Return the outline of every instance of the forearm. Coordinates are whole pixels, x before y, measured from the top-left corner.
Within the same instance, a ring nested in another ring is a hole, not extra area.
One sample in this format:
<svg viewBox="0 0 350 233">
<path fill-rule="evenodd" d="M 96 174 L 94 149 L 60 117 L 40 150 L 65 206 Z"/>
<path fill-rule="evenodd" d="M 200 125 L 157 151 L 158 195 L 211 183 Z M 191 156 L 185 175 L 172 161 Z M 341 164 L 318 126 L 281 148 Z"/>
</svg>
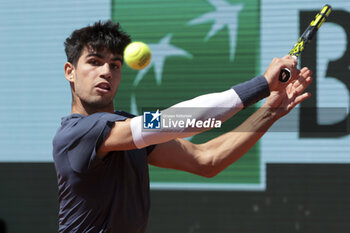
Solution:
<svg viewBox="0 0 350 233">
<path fill-rule="evenodd" d="M 237 85 L 226 91 L 222 92 L 203 95 L 187 101 L 182 102 L 162 111 L 163 116 L 169 115 L 184 114 L 182 115 L 190 114 L 192 119 L 198 120 L 203 122 L 209 119 L 214 119 L 223 122 L 230 118 L 242 109 L 264 98 L 270 94 L 268 83 L 262 75 L 245 83 Z M 148 145 L 162 143 L 177 138 L 182 138 L 191 136 L 209 129 L 204 127 L 180 127 L 180 125 L 154 130 L 144 130 L 142 124 L 143 118 L 140 116 L 131 120 L 131 129 L 135 144 L 139 149 Z"/>
<path fill-rule="evenodd" d="M 233 130 L 205 143 L 200 145 L 200 150 L 206 161 L 206 176 L 210 177 L 214 176 L 236 161 L 250 150 L 272 125 L 277 119 L 273 110 L 268 108 L 260 108 L 238 127 Z"/>
<path fill-rule="evenodd" d="M 202 151 L 207 151 L 207 154 L 203 153 L 207 166 L 209 172 L 209 176 L 213 176 L 221 171 L 247 153 L 266 132 L 272 125 L 276 121 L 285 115 L 298 104 L 308 98 L 311 94 L 307 93 L 303 93 L 312 80 L 311 76 L 312 72 L 306 68 L 303 68 L 298 79 L 285 90 L 272 92 L 271 94 L 263 106 L 247 119 L 244 123 L 234 130 L 202 145 Z"/>
</svg>

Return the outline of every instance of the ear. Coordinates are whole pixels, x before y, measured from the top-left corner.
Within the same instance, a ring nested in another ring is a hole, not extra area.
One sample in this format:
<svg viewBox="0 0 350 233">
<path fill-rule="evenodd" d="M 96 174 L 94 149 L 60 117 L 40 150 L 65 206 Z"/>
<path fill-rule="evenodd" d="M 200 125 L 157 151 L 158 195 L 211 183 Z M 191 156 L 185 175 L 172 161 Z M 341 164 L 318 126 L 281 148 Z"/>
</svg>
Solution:
<svg viewBox="0 0 350 233">
<path fill-rule="evenodd" d="M 74 82 L 75 67 L 70 62 L 66 62 L 64 66 L 65 76 L 65 77 L 70 83 Z"/>
</svg>

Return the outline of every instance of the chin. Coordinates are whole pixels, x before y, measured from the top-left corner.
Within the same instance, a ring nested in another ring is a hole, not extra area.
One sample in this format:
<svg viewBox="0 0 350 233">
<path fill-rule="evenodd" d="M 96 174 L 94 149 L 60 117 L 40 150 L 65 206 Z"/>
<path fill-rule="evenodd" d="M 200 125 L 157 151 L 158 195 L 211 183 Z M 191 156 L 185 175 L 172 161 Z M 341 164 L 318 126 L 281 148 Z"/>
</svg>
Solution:
<svg viewBox="0 0 350 233">
<path fill-rule="evenodd" d="M 113 108 L 113 99 L 98 99 L 100 100 L 95 100 L 88 103 L 86 103 L 90 106 L 89 107 L 97 110 L 102 109 L 102 110 L 104 109 L 108 109 Z"/>
</svg>

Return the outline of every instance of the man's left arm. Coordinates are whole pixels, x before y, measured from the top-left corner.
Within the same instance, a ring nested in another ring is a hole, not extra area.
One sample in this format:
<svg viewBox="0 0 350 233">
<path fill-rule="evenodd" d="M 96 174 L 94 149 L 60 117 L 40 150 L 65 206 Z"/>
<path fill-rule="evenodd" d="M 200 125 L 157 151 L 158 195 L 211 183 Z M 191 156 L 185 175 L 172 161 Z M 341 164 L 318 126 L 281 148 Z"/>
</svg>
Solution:
<svg viewBox="0 0 350 233">
<path fill-rule="evenodd" d="M 292 110 L 295 106 L 309 97 L 310 93 L 302 93 L 311 82 L 311 71 L 304 67 L 300 73 L 299 78 L 288 84 L 283 90 L 273 91 L 263 106 L 254 113 L 244 122 L 234 130 L 224 134 L 205 143 L 201 144 L 194 144 L 183 139 L 177 139 L 157 145 L 149 156 L 149 163 L 160 167 L 186 171 L 192 173 L 206 177 L 213 177 L 248 152 L 267 131 L 272 125 L 276 121 Z"/>
</svg>

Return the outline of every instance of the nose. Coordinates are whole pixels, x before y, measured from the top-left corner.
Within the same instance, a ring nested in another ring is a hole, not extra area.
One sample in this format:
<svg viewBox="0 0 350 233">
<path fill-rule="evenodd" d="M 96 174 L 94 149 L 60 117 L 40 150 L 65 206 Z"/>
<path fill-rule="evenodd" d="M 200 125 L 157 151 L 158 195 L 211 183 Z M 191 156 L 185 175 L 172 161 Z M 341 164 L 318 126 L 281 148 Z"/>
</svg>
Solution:
<svg viewBox="0 0 350 233">
<path fill-rule="evenodd" d="M 110 66 L 107 62 L 102 66 L 101 67 L 101 71 L 100 76 L 104 78 L 110 78 L 111 76 L 111 71 Z"/>
</svg>

